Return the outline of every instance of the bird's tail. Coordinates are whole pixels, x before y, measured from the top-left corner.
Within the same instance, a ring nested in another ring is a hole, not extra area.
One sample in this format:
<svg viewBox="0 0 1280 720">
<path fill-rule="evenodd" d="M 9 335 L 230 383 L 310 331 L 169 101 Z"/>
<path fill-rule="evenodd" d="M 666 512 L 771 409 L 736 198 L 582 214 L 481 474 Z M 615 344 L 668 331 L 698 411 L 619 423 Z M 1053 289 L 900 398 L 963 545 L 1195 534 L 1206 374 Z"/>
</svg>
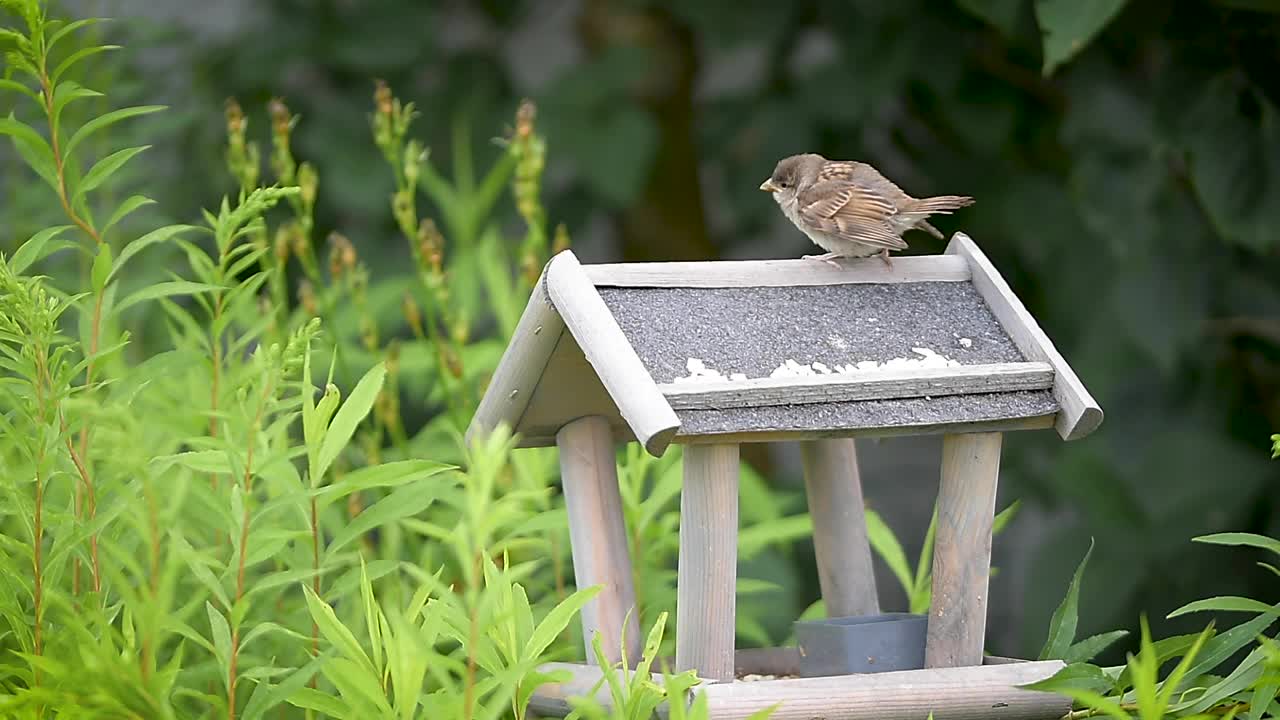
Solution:
<svg viewBox="0 0 1280 720">
<path fill-rule="evenodd" d="M 905 214 L 926 216 L 932 214 L 948 214 L 954 210 L 972 205 L 974 201 L 973 197 L 950 195 L 943 195 L 914 200 L 902 208 L 901 212 Z"/>
</svg>

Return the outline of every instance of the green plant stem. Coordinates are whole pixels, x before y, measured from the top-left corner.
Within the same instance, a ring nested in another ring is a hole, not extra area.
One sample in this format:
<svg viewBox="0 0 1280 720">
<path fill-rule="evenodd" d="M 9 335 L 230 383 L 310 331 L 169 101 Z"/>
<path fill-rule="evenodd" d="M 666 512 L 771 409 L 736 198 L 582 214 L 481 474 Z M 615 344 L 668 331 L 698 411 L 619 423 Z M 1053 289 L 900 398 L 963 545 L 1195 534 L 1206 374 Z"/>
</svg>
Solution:
<svg viewBox="0 0 1280 720">
<path fill-rule="evenodd" d="M 239 549 L 237 561 L 237 577 L 235 598 L 232 608 L 232 614 L 244 597 L 250 516 L 249 494 L 251 489 L 256 436 L 261 426 L 268 400 L 274 388 L 274 379 L 270 379 L 264 386 L 250 429 L 247 446 L 245 469 L 242 481 L 242 489 L 245 495 L 243 504 L 244 508 L 240 532 Z M 236 692 L 238 681 L 238 655 L 240 639 L 240 631 L 239 622 L 233 622 L 231 645 L 228 664 L 228 720 L 236 720 Z"/>
<path fill-rule="evenodd" d="M 321 597 L 320 566 L 320 535 L 318 517 L 318 506 L 314 495 L 310 501 L 310 520 L 312 540 L 313 560 L 313 573 L 312 588 L 317 597 Z M 311 631 L 311 649 L 313 658 L 319 656 L 319 627 L 317 622 L 313 619 Z M 313 689 L 317 687 L 317 679 L 314 675 L 308 683 Z"/>
<path fill-rule="evenodd" d="M 39 80 L 42 90 L 42 97 L 50 135 L 50 144 L 54 159 L 57 183 L 56 191 L 62 208 L 67 217 L 99 246 L 103 243 L 103 236 L 73 209 L 68 199 L 65 160 L 62 153 L 59 131 L 54 112 L 54 88 L 47 69 L 47 56 L 42 55 L 39 68 Z M 103 297 L 103 291 L 96 291 L 95 298 L 88 361 L 86 371 L 85 388 L 91 388 L 95 369 L 94 359 L 99 346 Z M 74 509 L 77 520 L 94 521 L 93 504 L 90 502 L 90 513 L 87 519 L 83 517 L 84 503 L 81 486 L 76 487 Z M 91 548 L 95 591 L 100 589 L 100 578 L 98 574 L 97 545 L 96 536 L 91 538 Z M 88 423 L 82 427 L 79 441 L 81 459 L 88 456 Z M 80 590 L 80 560 L 76 557 L 73 561 L 73 593 L 78 595 Z M 86 468 L 81 464 L 79 468 L 84 479 L 84 487 L 92 494 L 93 481 Z"/>
</svg>

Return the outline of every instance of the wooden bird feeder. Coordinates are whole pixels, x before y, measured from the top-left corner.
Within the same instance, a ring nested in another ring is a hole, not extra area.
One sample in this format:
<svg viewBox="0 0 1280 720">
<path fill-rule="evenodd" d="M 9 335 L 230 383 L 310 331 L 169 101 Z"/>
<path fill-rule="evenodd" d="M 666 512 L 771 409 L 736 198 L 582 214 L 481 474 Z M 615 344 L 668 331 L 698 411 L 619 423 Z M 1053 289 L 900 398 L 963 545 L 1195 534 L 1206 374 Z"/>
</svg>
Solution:
<svg viewBox="0 0 1280 720">
<path fill-rule="evenodd" d="M 1067 699 L 1014 687 L 1053 675 L 1062 662 L 996 661 L 983 655 L 991 539 L 1003 431 L 1054 428 L 1065 441 L 1083 437 L 1099 426 L 1104 413 L 976 243 L 957 232 L 943 255 L 897 257 L 889 268 L 878 258 L 848 261 L 841 267 L 805 260 L 581 265 L 569 250 L 549 261 L 468 431 L 468 439 L 504 424 L 519 434 L 522 447 L 558 445 L 577 586 L 605 586 L 581 613 L 586 639 L 599 632 L 615 663 L 623 646 L 633 667 L 642 641 L 635 613 L 633 580 L 615 465 L 615 443 L 636 441 L 658 456 L 673 442 L 684 445 L 676 622 L 676 669 L 696 669 L 715 718 L 738 718 L 783 700 L 775 718 L 860 718 L 926 717 L 1057 718 L 1070 709 Z M 879 614 L 853 437 L 943 434 L 932 593 L 923 670 L 829 677 L 734 682 L 744 672 L 785 673 L 795 665 L 796 648 L 734 652 L 739 443 L 800 441 L 822 595 L 831 617 Z M 589 689 L 600 669 L 577 664 L 574 682 L 540 691 L 533 705 L 544 712 L 566 710 L 564 695 Z"/>
</svg>

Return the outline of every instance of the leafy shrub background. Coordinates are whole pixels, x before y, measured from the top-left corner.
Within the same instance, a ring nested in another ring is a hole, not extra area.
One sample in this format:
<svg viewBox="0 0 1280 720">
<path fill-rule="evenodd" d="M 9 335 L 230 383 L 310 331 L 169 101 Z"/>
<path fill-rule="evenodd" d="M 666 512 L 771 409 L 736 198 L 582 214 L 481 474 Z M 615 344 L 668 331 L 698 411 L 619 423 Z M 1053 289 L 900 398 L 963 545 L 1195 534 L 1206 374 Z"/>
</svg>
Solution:
<svg viewBox="0 0 1280 720">
<path fill-rule="evenodd" d="M 1189 536 L 1228 529 L 1277 534 L 1274 471 L 1259 448 L 1277 422 L 1277 180 L 1280 146 L 1275 135 L 1277 8 L 1269 2 L 1117 0 L 1088 4 L 1041 0 L 796 3 L 414 3 L 390 0 L 316 8 L 287 0 L 269 0 L 213 32 L 180 20 L 200 13 L 175 9 L 168 19 L 125 5 L 103 11 L 130 20 L 89 30 L 135 49 L 82 67 L 85 86 L 112 85 L 110 104 L 168 102 L 176 109 L 126 127 L 156 146 L 123 171 L 108 192 L 123 200 L 131 183 L 146 185 L 162 212 L 187 221 L 237 185 L 226 173 L 224 98 L 238 97 L 267 161 L 273 95 L 301 115 L 291 144 L 320 176 L 310 238 L 322 273 L 331 229 L 350 237 L 371 282 L 354 272 L 328 289 L 365 295 L 363 302 L 335 302 L 325 322 L 345 347 L 335 378 L 347 388 L 399 338 L 394 398 L 403 421 L 402 452 L 440 460 L 458 459 L 448 429 L 447 358 L 417 336 L 402 298 L 411 287 L 423 308 L 434 289 L 405 273 L 421 244 L 408 239 L 388 200 L 402 182 L 367 138 L 373 77 L 381 78 L 422 112 L 412 134 L 431 150 L 430 163 L 467 197 L 479 197 L 486 169 L 509 156 L 488 141 L 509 126 L 519 97 L 534 97 L 549 150 L 544 215 L 564 223 L 583 255 L 654 259 L 791 255 L 805 247 L 745 178 L 762 177 L 780 155 L 802 150 L 871 160 L 915 194 L 962 190 L 980 201 L 945 229 L 963 228 L 983 243 L 1109 412 L 1102 434 L 1066 447 L 1049 435 L 1013 439 L 1001 482 L 1042 517 L 1067 516 L 1046 539 L 1018 599 L 1028 605 L 1020 646 L 993 650 L 1026 654 L 1043 639 L 1043 626 L 1089 536 L 1098 540 L 1090 576 L 1107 601 L 1084 604 L 1082 625 L 1097 630 L 1131 626 L 1140 609 L 1160 617 L 1210 586 L 1259 597 L 1275 592 L 1274 579 L 1242 560 L 1187 547 Z M 517 209 L 499 206 L 494 225 L 478 229 L 427 185 L 419 215 L 437 218 L 450 275 L 450 305 L 466 323 L 456 353 L 469 383 L 480 383 L 518 301 L 487 311 L 483 297 L 504 288 L 482 274 L 497 265 L 519 276 L 525 227 Z M 0 167 L 1 216 L 8 248 L 59 218 L 59 209 L 10 155 Z M 754 478 L 743 496 L 744 520 L 773 522 L 804 509 L 795 495 L 777 500 Z M 164 347 L 163 320 L 141 316 L 128 354 Z M 764 543 L 757 563 L 806 568 L 804 545 L 779 550 Z M 129 275 L 142 287 L 173 257 L 139 256 Z M 817 595 L 811 573 L 776 573 L 810 580 L 787 588 L 797 612 Z M 286 294 L 295 308 L 309 269 L 293 259 Z M 773 457 L 750 457 L 774 486 L 785 484 Z M 788 620 L 748 611 L 766 631 L 778 638 Z M 533 453 L 531 476 L 550 477 L 555 459 Z M 920 237 L 919 252 L 937 252 L 942 245 Z M 545 247 L 554 243 L 555 225 L 545 223 Z M 903 536 L 924 536 L 924 519 Z M 371 439 L 362 452 L 383 452 Z"/>
</svg>

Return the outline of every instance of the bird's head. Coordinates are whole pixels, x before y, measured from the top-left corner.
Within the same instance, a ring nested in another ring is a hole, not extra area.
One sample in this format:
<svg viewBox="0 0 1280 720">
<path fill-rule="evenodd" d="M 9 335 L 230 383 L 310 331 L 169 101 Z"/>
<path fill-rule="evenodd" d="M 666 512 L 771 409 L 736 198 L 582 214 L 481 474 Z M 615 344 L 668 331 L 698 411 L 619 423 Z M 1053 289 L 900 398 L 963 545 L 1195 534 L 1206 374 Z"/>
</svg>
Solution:
<svg viewBox="0 0 1280 720">
<path fill-rule="evenodd" d="M 817 154 L 809 153 L 789 156 L 779 161 L 770 177 L 759 186 L 761 190 L 772 193 L 787 192 L 794 192 L 813 183 L 817 178 L 822 165 L 826 162 L 825 158 Z"/>
</svg>

